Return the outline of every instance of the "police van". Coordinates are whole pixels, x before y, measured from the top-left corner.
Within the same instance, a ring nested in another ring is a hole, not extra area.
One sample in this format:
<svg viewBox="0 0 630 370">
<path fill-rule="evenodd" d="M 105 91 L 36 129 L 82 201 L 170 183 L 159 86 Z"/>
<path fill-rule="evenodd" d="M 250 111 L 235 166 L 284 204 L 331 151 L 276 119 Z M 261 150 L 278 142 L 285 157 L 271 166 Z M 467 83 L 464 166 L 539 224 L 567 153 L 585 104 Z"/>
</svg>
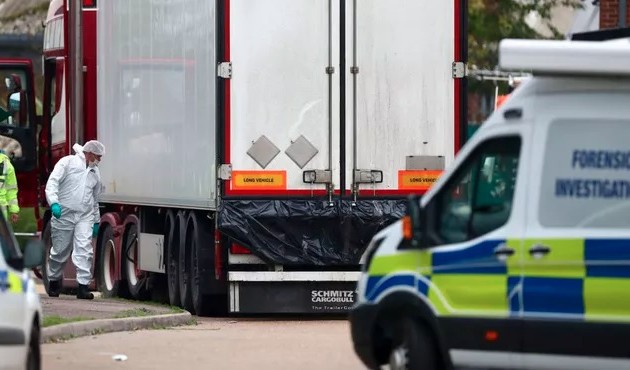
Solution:
<svg viewBox="0 0 630 370">
<path fill-rule="evenodd" d="M 349 315 L 355 352 L 370 369 L 388 363 L 392 369 L 444 369 L 462 366 L 510 369 L 630 369 L 630 43 L 626 40 L 596 42 L 588 41 L 503 40 L 499 48 L 501 69 L 532 72 L 533 77 L 522 83 L 464 146 L 449 169 L 420 200 L 410 198 L 405 217 L 374 235 L 362 258 L 363 269 L 357 288 L 357 302 Z"/>
<path fill-rule="evenodd" d="M 39 266 L 43 263 L 44 253 L 43 243 L 38 240 L 31 240 L 26 246 L 22 254 L 11 227 L 0 212 L 0 359 L 0 369 L 20 369 L 35 370 L 41 368 L 40 343 L 40 331 L 42 320 L 42 310 L 40 301 L 30 274 L 30 269 Z"/>
</svg>

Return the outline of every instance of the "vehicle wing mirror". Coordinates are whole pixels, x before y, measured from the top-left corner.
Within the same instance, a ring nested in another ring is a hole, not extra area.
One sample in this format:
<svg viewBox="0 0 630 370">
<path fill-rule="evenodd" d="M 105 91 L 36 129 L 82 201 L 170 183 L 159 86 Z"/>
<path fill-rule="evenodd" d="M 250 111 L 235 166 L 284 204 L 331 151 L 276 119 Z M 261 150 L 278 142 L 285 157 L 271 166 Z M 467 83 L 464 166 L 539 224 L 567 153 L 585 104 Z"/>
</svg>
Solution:
<svg viewBox="0 0 630 370">
<path fill-rule="evenodd" d="M 407 209 L 402 221 L 403 233 L 403 238 L 411 248 L 419 248 L 423 245 L 421 244 L 423 232 L 422 228 L 423 218 L 423 210 L 421 206 L 419 197 L 415 195 L 409 195 L 407 203 Z"/>
<path fill-rule="evenodd" d="M 8 91 L 12 91 L 14 88 L 14 83 L 12 79 L 13 78 L 7 77 L 5 79 L 5 84 L 6 88 Z"/>
<path fill-rule="evenodd" d="M 42 265 L 44 261 L 44 245 L 42 241 L 38 239 L 32 239 L 27 243 L 23 253 L 24 264 L 24 268 L 29 269 L 37 267 Z"/>
<path fill-rule="evenodd" d="M 15 93 L 10 94 L 8 105 L 8 109 L 11 114 L 18 112 L 20 112 L 21 108 L 25 103 L 21 101 L 20 97 L 20 93 L 17 92 Z"/>
</svg>

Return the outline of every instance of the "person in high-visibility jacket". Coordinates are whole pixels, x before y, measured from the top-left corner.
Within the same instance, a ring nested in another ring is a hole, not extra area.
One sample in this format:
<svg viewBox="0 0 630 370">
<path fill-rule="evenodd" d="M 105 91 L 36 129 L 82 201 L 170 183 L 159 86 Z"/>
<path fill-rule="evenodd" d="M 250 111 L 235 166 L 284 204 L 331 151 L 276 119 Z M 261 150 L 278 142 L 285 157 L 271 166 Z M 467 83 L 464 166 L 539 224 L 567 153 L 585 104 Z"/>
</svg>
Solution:
<svg viewBox="0 0 630 370">
<path fill-rule="evenodd" d="M 18 202 L 18 186 L 15 171 L 10 159 L 1 149 L 0 152 L 0 208 L 5 218 L 8 219 L 9 215 L 12 222 L 15 223 L 19 220 L 19 214 L 20 210 Z"/>
</svg>

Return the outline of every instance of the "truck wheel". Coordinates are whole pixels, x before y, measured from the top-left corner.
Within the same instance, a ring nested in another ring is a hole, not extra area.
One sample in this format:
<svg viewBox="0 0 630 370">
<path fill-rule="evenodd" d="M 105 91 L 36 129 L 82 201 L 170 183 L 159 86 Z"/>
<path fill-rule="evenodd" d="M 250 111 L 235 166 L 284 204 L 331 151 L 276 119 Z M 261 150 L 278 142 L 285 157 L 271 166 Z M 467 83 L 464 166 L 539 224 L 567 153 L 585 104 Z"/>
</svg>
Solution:
<svg viewBox="0 0 630 370">
<path fill-rule="evenodd" d="M 141 272 L 137 263 L 138 259 L 138 241 L 137 224 L 131 224 L 128 229 L 123 240 L 123 255 L 121 260 L 123 276 L 127 283 L 129 293 L 132 298 L 138 300 L 147 300 L 150 294 L 147 288 L 148 278 L 148 274 L 145 272 Z"/>
<path fill-rule="evenodd" d="M 189 245 L 191 256 L 190 263 L 192 304 L 195 313 L 199 316 L 221 315 L 226 311 L 227 305 L 226 297 L 221 295 L 207 294 L 203 294 L 203 287 L 209 285 L 214 278 L 213 274 L 214 268 L 214 241 L 208 227 L 201 222 L 198 214 L 192 212 L 188 219 L 186 234 L 186 245 Z"/>
<path fill-rule="evenodd" d="M 105 225 L 101 230 L 100 234 L 97 240 L 98 268 L 97 286 L 103 297 L 116 297 L 118 294 L 119 281 L 115 279 L 116 273 L 116 260 L 117 260 L 114 236 L 111 226 Z"/>
<path fill-rule="evenodd" d="M 165 246 L 167 279 L 169 302 L 171 306 L 180 306 L 179 275 L 179 257 L 180 233 L 179 220 L 175 217 L 173 213 L 169 211 L 166 216 L 165 225 L 165 229 L 167 233 L 165 238 L 166 244 Z"/>
<path fill-rule="evenodd" d="M 419 322 L 409 317 L 405 317 L 398 321 L 394 331 L 395 333 L 389 362 L 391 370 L 438 370 L 437 350 L 431 335 L 427 328 Z"/>
<path fill-rule="evenodd" d="M 190 269 L 190 246 L 185 243 L 185 236 L 187 212 L 178 212 L 177 219 L 180 225 L 180 233 L 179 264 L 178 268 L 179 270 L 179 286 L 181 307 L 194 314 L 194 309 L 192 304 Z"/>
<path fill-rule="evenodd" d="M 46 293 L 49 294 L 49 283 L 47 273 L 47 268 L 48 260 L 50 252 L 52 246 L 51 229 L 50 222 L 48 222 L 44 228 L 42 234 L 42 241 L 44 244 L 45 251 L 44 254 L 44 260 L 42 265 L 40 271 L 42 282 L 45 288 Z"/>
</svg>

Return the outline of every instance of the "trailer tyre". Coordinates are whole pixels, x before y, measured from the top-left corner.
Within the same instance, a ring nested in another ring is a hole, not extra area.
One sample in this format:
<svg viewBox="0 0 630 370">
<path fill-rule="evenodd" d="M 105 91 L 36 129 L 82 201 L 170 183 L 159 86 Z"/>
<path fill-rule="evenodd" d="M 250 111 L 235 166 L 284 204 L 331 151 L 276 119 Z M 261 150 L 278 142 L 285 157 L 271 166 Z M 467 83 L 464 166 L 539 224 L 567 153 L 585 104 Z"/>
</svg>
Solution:
<svg viewBox="0 0 630 370">
<path fill-rule="evenodd" d="M 169 303 L 173 306 L 180 306 L 179 275 L 179 256 L 180 234 L 179 220 L 172 212 L 168 212 L 166 216 L 165 229 L 167 231 L 165 248 L 166 262 L 167 279 Z"/>
<path fill-rule="evenodd" d="M 44 289 L 46 289 L 46 294 L 49 294 L 48 285 L 48 259 L 50 255 L 50 249 L 52 246 L 52 237 L 50 234 L 50 222 L 47 222 L 42 231 L 42 241 L 44 244 L 44 261 L 39 269 L 40 278 L 41 278 L 44 285 Z"/>
<path fill-rule="evenodd" d="M 138 268 L 137 264 L 139 252 L 138 251 L 138 241 L 137 224 L 130 224 L 123 239 L 123 248 L 124 252 L 121 261 L 123 276 L 127 283 L 128 290 L 132 298 L 138 300 L 149 300 L 150 294 L 147 288 L 148 284 L 148 273 L 138 273 Z"/>
<path fill-rule="evenodd" d="M 206 227 L 200 220 L 200 216 L 195 213 L 191 213 L 188 219 L 186 233 L 186 245 L 189 246 L 191 255 L 190 262 L 192 303 L 194 311 L 197 315 L 201 316 L 220 315 L 226 312 L 227 304 L 226 297 L 222 295 L 204 294 L 203 289 L 204 285 L 209 285 L 214 277 L 214 256 L 213 251 L 214 241 L 209 227 Z"/>
<path fill-rule="evenodd" d="M 179 237 L 180 242 L 178 266 L 179 276 L 179 286 L 181 307 L 194 314 L 194 309 L 192 303 L 191 281 L 190 268 L 190 249 L 185 240 L 186 220 L 188 215 L 187 212 L 179 212 L 177 217 L 180 227 Z"/>
<path fill-rule="evenodd" d="M 97 259 L 98 263 L 97 272 L 97 286 L 103 297 L 115 297 L 118 295 L 119 285 L 119 280 L 116 280 L 116 261 L 117 259 L 114 236 L 112 228 L 108 225 L 103 226 L 97 240 Z"/>
<path fill-rule="evenodd" d="M 52 247 L 52 243 L 51 230 L 50 222 L 48 222 L 44 228 L 42 234 L 42 241 L 44 244 L 45 249 L 44 256 L 44 260 L 41 266 L 40 271 L 42 282 L 45 288 L 46 293 L 49 294 L 49 282 L 47 272 L 47 267 L 50 251 Z"/>
</svg>

